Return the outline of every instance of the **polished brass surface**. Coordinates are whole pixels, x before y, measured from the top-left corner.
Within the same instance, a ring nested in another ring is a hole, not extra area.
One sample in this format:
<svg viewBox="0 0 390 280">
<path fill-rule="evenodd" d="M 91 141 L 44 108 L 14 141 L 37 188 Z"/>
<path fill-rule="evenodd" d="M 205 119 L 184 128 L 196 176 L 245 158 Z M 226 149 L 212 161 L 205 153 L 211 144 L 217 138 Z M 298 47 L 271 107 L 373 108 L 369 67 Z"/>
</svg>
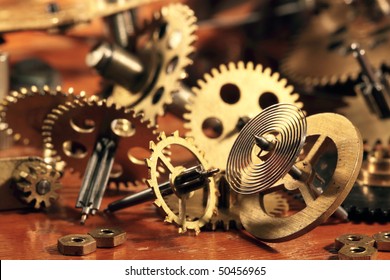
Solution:
<svg viewBox="0 0 390 280">
<path fill-rule="evenodd" d="M 306 25 L 304 30 L 300 33 L 296 39 L 293 47 L 281 65 L 281 71 L 294 81 L 298 83 L 310 86 L 316 86 L 333 85 L 337 83 L 344 83 L 350 80 L 356 80 L 361 71 L 360 67 L 351 53 L 350 49 L 351 43 L 358 43 L 362 48 L 366 50 L 370 62 L 375 69 L 379 69 L 381 65 L 389 63 L 389 39 L 388 26 L 390 22 L 390 18 L 385 16 L 373 21 L 370 13 L 365 9 L 357 9 L 350 5 L 345 4 L 344 1 L 332 2 L 328 9 L 315 16 L 310 23 Z"/>
<path fill-rule="evenodd" d="M 64 255 L 83 256 L 92 253 L 96 250 L 97 246 L 96 245 L 96 240 L 92 236 L 83 234 L 73 234 L 67 235 L 62 237 L 58 239 L 57 246 L 59 252 Z"/>
<path fill-rule="evenodd" d="M 359 244 L 361 245 L 370 246 L 374 246 L 375 242 L 374 238 L 370 236 L 362 234 L 356 234 L 352 233 L 354 234 L 346 234 L 339 236 L 335 239 L 335 248 L 336 250 L 340 250 L 343 246 L 348 245 L 353 245 L 358 246 Z"/>
<path fill-rule="evenodd" d="M 177 3 L 163 7 L 160 12 L 154 14 L 153 20 L 143 28 L 138 31 L 139 37 L 149 36 L 146 45 L 141 47 L 136 54 L 142 59 L 148 58 L 144 65 L 147 77 L 146 81 L 140 89 L 136 92 L 132 92 L 120 86 L 115 87 L 112 95 L 109 100 L 122 106 L 131 107 L 137 112 L 143 112 L 146 118 L 150 120 L 152 124 L 156 123 L 158 116 L 164 115 L 165 111 L 165 106 L 171 104 L 174 92 L 178 90 L 180 86 L 180 80 L 186 77 L 184 69 L 193 62 L 189 57 L 194 51 L 194 47 L 192 45 L 196 39 L 195 32 L 197 28 L 194 13 L 188 6 Z"/>
<path fill-rule="evenodd" d="M 159 0 L 136 0 L 114 1 L 97 1 L 91 0 L 83 1 L 69 0 L 61 1 L 61 4 L 48 0 L 39 1 L 39 0 L 26 0 L 21 2 L 9 1 L 2 3 L 2 9 L 0 12 L 0 33 L 27 30 L 51 30 L 56 31 L 67 28 L 80 23 L 86 23 L 97 17 L 103 17 L 111 15 L 149 3 L 155 2 Z"/>
<path fill-rule="evenodd" d="M 380 251 L 384 251 L 389 252 L 390 250 L 390 232 L 388 231 L 386 232 L 380 232 L 376 234 L 373 235 L 374 241 L 375 239 L 375 245 L 379 252 Z"/>
<path fill-rule="evenodd" d="M 41 134 L 41 128 L 46 115 L 53 109 L 59 105 L 76 99 L 85 97 L 85 93 L 81 92 L 76 95 L 71 87 L 66 93 L 59 87 L 52 89 L 46 86 L 41 89 L 33 85 L 30 89 L 24 88 L 18 91 L 14 91 L 4 98 L 0 104 L 0 129 L 13 137 L 15 143 L 20 143 L 41 149 L 43 142 Z"/>
<path fill-rule="evenodd" d="M 367 157 L 363 162 L 357 181 L 358 184 L 364 186 L 389 187 L 390 187 L 390 156 L 388 148 L 380 148 L 379 150 L 370 152 Z"/>
<path fill-rule="evenodd" d="M 88 232 L 88 234 L 92 236 L 96 241 L 96 247 L 99 248 L 110 248 L 118 246 L 126 242 L 126 232 L 119 228 L 111 228 L 99 227 Z"/>
<path fill-rule="evenodd" d="M 58 198 L 58 189 L 62 186 L 59 182 L 60 174 L 45 164 L 42 158 L 36 157 L 17 157 L 13 158 L 0 158 L 0 169 L 2 170 L 0 174 L 0 210 L 8 210 L 32 207 L 37 209 L 42 208 L 46 208 L 50 206 L 52 201 Z"/>
<path fill-rule="evenodd" d="M 258 194 L 246 195 L 241 196 L 240 205 L 241 209 L 240 216 L 244 228 L 259 239 L 271 242 L 280 242 L 295 238 L 311 230 L 325 221 L 332 215 L 344 200 L 353 186 L 361 166 L 363 153 L 362 140 L 358 131 L 345 117 L 331 113 L 324 113 L 311 116 L 307 118 L 307 135 L 305 145 L 296 166 L 304 173 L 303 180 L 295 179 L 289 174 L 267 191 L 268 192 L 284 189 L 299 191 L 305 203 L 305 207 L 301 210 L 283 218 L 272 217 L 265 212 L 258 199 Z"/>
<path fill-rule="evenodd" d="M 299 95 L 293 92 L 293 87 L 287 85 L 286 79 L 280 79 L 279 73 L 272 73 L 270 68 L 265 68 L 260 65 L 255 65 L 250 62 L 246 64 L 242 62 L 225 65 L 221 65 L 218 69 L 213 69 L 209 74 L 205 74 L 203 80 L 198 81 L 198 86 L 192 89 L 196 95 L 192 100 L 188 106 L 189 113 L 184 115 L 186 122 L 185 126 L 189 131 L 187 136 L 193 138 L 198 146 L 206 152 L 211 164 L 215 167 L 225 170 L 229 153 L 237 136 L 242 128 L 249 119 L 254 117 L 265 108 L 276 103 L 290 103 L 295 105 L 301 109 L 302 103 L 297 101 Z"/>
<path fill-rule="evenodd" d="M 170 161 L 172 160 L 163 152 L 167 149 L 171 150 L 177 148 L 184 152 L 190 153 L 192 158 L 186 161 L 190 164 L 198 165 L 202 165 L 204 170 L 209 170 L 210 166 L 204 157 L 204 153 L 197 148 L 190 140 L 180 137 L 177 131 L 173 134 L 167 137 L 164 132 L 159 135 L 159 142 L 155 143 L 151 141 L 150 144 L 151 155 L 146 161 L 149 171 L 149 176 L 145 183 L 153 189 L 156 198 L 154 203 L 158 208 L 162 210 L 165 216 L 165 222 L 174 223 L 179 226 L 179 232 L 185 232 L 188 230 L 194 230 L 197 235 L 200 231 L 200 228 L 207 224 L 215 213 L 217 205 L 217 191 L 213 176 L 210 177 L 208 185 L 189 194 L 180 194 L 174 191 L 173 197 L 176 199 L 178 207 L 168 205 L 166 199 L 160 191 L 159 187 L 161 179 L 159 173 L 161 169 L 166 170 L 165 174 L 169 174 L 169 181 L 174 182 L 175 178 L 187 168 L 182 165 L 176 165 Z M 199 213 L 191 213 L 192 208 L 186 208 L 193 203 L 189 202 L 195 195 L 195 200 L 200 201 L 194 193 L 200 192 L 202 197 L 206 195 L 205 203 Z M 191 219 L 191 217 L 197 217 L 197 219 Z"/>
<path fill-rule="evenodd" d="M 358 244 L 356 245 L 346 245 L 341 248 L 338 252 L 338 256 L 340 260 L 375 260 L 377 257 L 377 249 L 372 246 L 362 244 Z"/>
<path fill-rule="evenodd" d="M 98 101 L 94 99 L 88 100 L 76 100 L 65 105 L 61 105 L 50 113 L 44 121 L 43 130 L 44 143 L 47 157 L 57 162 L 64 161 L 67 167 L 83 176 L 86 166 L 95 146 L 96 141 L 105 135 L 112 136 L 117 139 L 115 157 L 113 166 L 111 170 L 110 180 L 116 184 L 127 183 L 137 184 L 147 176 L 147 168 L 143 160 L 149 155 L 148 146 L 148 142 L 157 138 L 155 127 L 145 120 L 141 114 L 136 115 L 132 110 L 107 105 L 104 100 Z"/>
</svg>

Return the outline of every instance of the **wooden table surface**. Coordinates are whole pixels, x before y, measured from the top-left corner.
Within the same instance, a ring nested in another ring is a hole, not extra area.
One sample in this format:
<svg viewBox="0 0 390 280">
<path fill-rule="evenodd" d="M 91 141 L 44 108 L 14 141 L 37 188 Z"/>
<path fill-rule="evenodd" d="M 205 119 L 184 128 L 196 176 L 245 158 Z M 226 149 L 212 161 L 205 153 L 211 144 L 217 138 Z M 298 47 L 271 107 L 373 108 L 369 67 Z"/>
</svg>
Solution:
<svg viewBox="0 0 390 280">
<path fill-rule="evenodd" d="M 390 225 L 377 224 L 329 223 L 320 226 L 303 236 L 291 241 L 280 243 L 264 243 L 252 237 L 243 230 L 219 231 L 202 231 L 197 237 L 192 233 L 179 235 L 175 226 L 163 222 L 155 207 L 149 202 L 123 210 L 109 216 L 102 213 L 89 217 L 85 225 L 79 225 L 80 211 L 74 207 L 82 179 L 73 174 L 65 174 L 59 200 L 46 212 L 6 211 L 0 212 L 0 259 L 149 259 L 316 259 L 333 259 L 337 258 L 333 248 L 333 242 L 336 236 L 347 233 L 358 233 L 370 235 L 390 229 Z M 50 35 L 40 32 L 24 32 L 6 35 L 7 44 L 0 46 L 2 51 L 8 51 L 12 62 L 31 56 L 43 58 L 62 73 L 64 88 L 74 87 L 76 91 L 85 90 L 92 94 L 99 90 L 99 77 L 85 65 L 85 55 L 95 41 L 75 36 L 71 38 L 59 35 Z M 98 226 L 106 227 L 119 226 L 127 232 L 127 240 L 125 244 L 111 249 L 99 249 L 90 255 L 79 257 L 62 256 L 57 249 L 57 239 L 68 234 L 84 234 Z M 109 190 L 103 200 L 101 209 L 105 208 L 111 201 L 123 197 L 126 193 Z M 100 23 L 94 23 L 96 28 L 80 31 L 85 36 L 99 36 Z M 378 259 L 390 259 L 390 253 L 379 252 Z M 74 34 L 79 35 L 77 29 Z M 169 125 L 164 127 L 169 130 Z"/>
</svg>

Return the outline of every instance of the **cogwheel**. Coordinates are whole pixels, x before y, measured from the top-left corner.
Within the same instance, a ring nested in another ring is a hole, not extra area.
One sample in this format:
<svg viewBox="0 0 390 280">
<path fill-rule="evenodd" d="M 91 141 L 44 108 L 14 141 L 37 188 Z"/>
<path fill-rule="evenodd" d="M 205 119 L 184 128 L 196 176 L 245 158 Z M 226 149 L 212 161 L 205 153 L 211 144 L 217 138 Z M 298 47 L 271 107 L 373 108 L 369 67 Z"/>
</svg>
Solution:
<svg viewBox="0 0 390 280">
<path fill-rule="evenodd" d="M 341 114 L 348 118 L 359 130 L 362 136 L 362 138 L 372 145 L 379 139 L 382 143 L 387 143 L 390 138 L 390 119 L 379 119 L 375 114 L 371 113 L 363 98 L 359 95 L 355 97 L 342 97 L 347 105 L 346 107 L 342 107 L 336 110 L 336 112 Z"/>
<path fill-rule="evenodd" d="M 383 63 L 389 65 L 390 45 L 390 35 L 389 30 L 390 18 L 385 16 L 378 20 L 374 21 L 370 19 L 369 12 L 362 10 L 357 11 L 349 5 L 338 5 L 333 8 L 318 15 L 307 26 L 295 40 L 294 46 L 286 57 L 282 62 L 280 68 L 282 73 L 297 83 L 309 86 L 318 86 L 333 85 L 337 83 L 344 83 L 348 81 L 354 81 L 358 79 L 361 69 L 358 63 L 351 53 L 350 47 L 352 43 L 358 43 L 366 52 L 371 65 L 376 69 L 380 69 Z"/>
<path fill-rule="evenodd" d="M 194 51 L 194 47 L 192 45 L 196 39 L 194 33 L 197 28 L 195 24 L 196 18 L 193 11 L 187 6 L 180 4 L 172 4 L 162 8 L 160 12 L 155 14 L 152 22 L 148 24 L 139 33 L 140 39 L 144 33 L 151 33 L 149 41 L 139 52 L 140 57 L 147 57 L 150 63 L 146 63 L 147 67 L 148 79 L 143 87 L 137 92 L 133 93 L 119 86 L 115 87 L 110 101 L 125 107 L 131 106 L 136 112 L 144 112 L 145 118 L 150 119 L 152 124 L 155 124 L 157 117 L 164 115 L 165 106 L 172 103 L 172 93 L 178 89 L 180 80 L 186 77 L 184 69 L 193 62 L 189 57 Z"/>
<path fill-rule="evenodd" d="M 51 200 L 54 200 L 58 198 L 57 190 L 61 188 L 61 185 L 59 181 L 61 174 L 44 163 L 44 161 L 31 158 L 28 160 L 23 162 L 16 167 L 13 173 L 13 177 L 17 185 L 18 190 L 22 193 L 21 198 L 24 201 L 29 204 L 33 202 L 34 208 L 38 209 L 41 208 L 48 208 L 51 204 Z"/>
<path fill-rule="evenodd" d="M 42 144 L 41 129 L 43 121 L 48 113 L 59 105 L 85 96 L 84 91 L 77 95 L 74 94 L 72 88 L 69 89 L 67 93 L 62 92 L 61 86 L 51 90 L 47 85 L 40 89 L 35 86 L 33 86 L 29 89 L 24 88 L 19 91 L 12 91 L 0 104 L 0 130 L 4 131 L 8 134 L 13 136 L 14 141 L 37 148 L 42 148 Z"/>
<path fill-rule="evenodd" d="M 189 113 L 183 114 L 186 121 L 185 126 L 190 130 L 186 136 L 194 138 L 199 148 L 205 152 L 214 167 L 225 170 L 228 156 L 230 150 L 241 129 L 249 119 L 257 115 L 264 109 L 276 103 L 292 103 L 301 109 L 302 103 L 297 101 L 299 95 L 293 92 L 293 86 L 287 86 L 287 81 L 284 79 L 279 79 L 279 73 L 272 73 L 270 68 L 265 69 L 260 65 L 255 66 L 250 61 L 246 66 L 242 61 L 237 64 L 231 63 L 227 65 L 222 65 L 217 69 L 212 69 L 211 74 L 206 74 L 203 80 L 198 81 L 198 88 L 191 89 L 196 95 L 187 107 Z"/>
<path fill-rule="evenodd" d="M 176 203 L 177 207 L 171 208 L 160 191 L 159 186 L 162 182 L 158 175 L 157 168 L 161 167 L 165 168 L 169 174 L 170 181 L 174 180 L 179 174 L 190 166 L 176 165 L 168 158 L 164 154 L 164 150 L 168 149 L 173 149 L 180 154 L 181 152 L 190 153 L 194 159 L 187 164 L 196 165 L 202 165 L 206 171 L 210 167 L 204 157 L 204 153 L 199 150 L 190 140 L 179 137 L 178 131 L 167 137 L 164 132 L 160 134 L 158 143 L 150 142 L 150 148 L 152 152 L 150 158 L 146 160 L 147 165 L 149 169 L 149 177 L 146 181 L 147 185 L 152 188 L 156 197 L 155 204 L 158 207 L 166 214 L 165 221 L 171 223 L 173 222 L 179 226 L 179 232 L 185 232 L 189 229 L 194 230 L 197 235 L 200 231 L 200 228 L 208 223 L 216 210 L 217 198 L 215 183 L 213 177 L 209 178 L 209 183 L 207 187 L 195 191 L 188 195 L 181 196 L 175 193 L 170 197 L 171 205 Z M 206 197 L 203 206 L 199 208 L 192 207 L 193 203 L 199 201 L 198 196 Z M 197 219 L 191 219 L 191 217 L 197 217 Z M 175 197 L 176 202 L 172 203 Z M 191 212 L 195 209 L 197 212 Z"/>
<path fill-rule="evenodd" d="M 65 105 L 61 105 L 51 112 L 44 121 L 43 129 L 44 144 L 45 150 L 49 151 L 48 156 L 52 158 L 55 162 L 64 161 L 67 167 L 83 175 L 89 159 L 94 149 L 95 144 L 99 138 L 106 136 L 116 138 L 116 144 L 115 156 L 110 178 L 110 182 L 121 183 L 131 182 L 135 185 L 147 175 L 147 168 L 144 162 L 144 158 L 148 157 L 150 153 L 148 149 L 149 141 L 157 139 L 156 128 L 143 119 L 142 113 L 137 115 L 132 110 L 121 108 L 111 105 L 107 105 L 105 100 L 85 100 L 76 100 Z"/>
</svg>

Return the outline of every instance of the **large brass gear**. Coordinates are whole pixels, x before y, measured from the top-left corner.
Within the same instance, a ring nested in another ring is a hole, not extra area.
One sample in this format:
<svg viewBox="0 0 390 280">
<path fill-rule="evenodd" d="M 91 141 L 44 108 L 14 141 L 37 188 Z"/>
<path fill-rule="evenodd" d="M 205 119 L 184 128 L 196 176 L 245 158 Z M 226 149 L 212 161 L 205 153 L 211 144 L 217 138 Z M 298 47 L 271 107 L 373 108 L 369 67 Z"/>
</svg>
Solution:
<svg viewBox="0 0 390 280">
<path fill-rule="evenodd" d="M 51 89 L 47 86 L 40 88 L 33 86 L 29 89 L 23 88 L 18 91 L 11 92 L 0 104 L 0 130 L 5 131 L 8 135 L 12 135 L 14 142 L 38 148 L 42 148 L 42 144 L 41 129 L 43 121 L 48 113 L 59 105 L 80 98 L 84 98 L 85 94 L 83 91 L 78 94 L 74 94 L 72 87 L 66 92 L 62 91 L 61 87 L 57 87 L 56 89 Z"/>
<path fill-rule="evenodd" d="M 379 20 L 374 21 L 368 16 L 368 11 L 364 9 L 357 10 L 350 6 L 344 3 L 338 3 L 320 14 L 313 19 L 296 39 L 293 47 L 285 59 L 281 62 L 281 72 L 287 75 L 291 80 L 303 85 L 312 86 L 318 86 L 333 85 L 337 83 L 344 83 L 348 81 L 355 81 L 361 72 L 361 68 L 350 50 L 351 43 L 358 43 L 362 49 L 366 51 L 371 64 L 375 69 L 379 69 L 384 64 L 389 65 L 390 45 L 390 35 L 388 27 L 390 23 L 390 17 L 384 16 Z"/>
<path fill-rule="evenodd" d="M 194 52 L 194 48 L 192 45 L 196 39 L 194 33 L 197 28 L 194 13 L 188 6 L 177 3 L 163 7 L 159 13 L 155 13 L 152 22 L 148 24 L 140 31 L 138 31 L 140 38 L 145 33 L 151 32 L 150 38 L 145 47 L 137 52 L 142 57 L 147 57 L 151 65 L 147 65 L 148 79 L 140 89 L 136 92 L 131 92 L 119 86 L 115 86 L 112 96 L 110 97 L 110 101 L 125 107 L 131 107 L 137 112 L 143 112 L 146 118 L 151 120 L 151 124 L 155 124 L 157 117 L 165 114 L 165 106 L 172 103 L 172 93 L 176 91 L 180 86 L 179 81 L 186 76 L 184 69 L 193 62 L 189 57 Z"/>
<path fill-rule="evenodd" d="M 163 166 L 169 175 L 169 180 L 172 182 L 186 167 L 179 165 L 173 165 L 170 159 L 166 156 L 164 152 L 167 148 L 171 149 L 177 146 L 192 154 L 192 158 L 191 165 L 200 165 L 207 171 L 210 167 L 204 157 L 204 153 L 199 150 L 190 140 L 180 137 L 177 131 L 170 136 L 166 136 L 164 132 L 159 135 L 159 143 L 150 142 L 150 148 L 152 152 L 151 156 L 146 161 L 149 171 L 149 176 L 146 182 L 149 187 L 152 188 L 156 197 L 154 204 L 161 209 L 166 216 L 165 221 L 171 223 L 173 222 L 179 226 L 179 232 L 186 232 L 187 229 L 194 230 L 197 235 L 201 228 L 208 223 L 216 211 L 217 197 L 217 191 L 213 177 L 209 178 L 209 184 L 203 188 L 195 191 L 192 194 L 181 196 L 174 192 L 170 199 L 175 196 L 178 207 L 170 207 L 159 189 L 160 181 L 158 172 L 159 166 Z M 206 202 L 200 211 L 195 214 L 190 212 L 193 208 L 187 208 L 186 205 L 191 205 L 191 200 L 198 197 L 199 192 L 201 197 L 207 196 Z M 189 217 L 197 217 L 197 219 L 192 219 Z"/>
<path fill-rule="evenodd" d="M 222 65 L 217 69 L 213 69 L 210 74 L 206 74 L 203 80 L 198 81 L 198 87 L 192 89 L 196 95 L 187 107 L 190 112 L 183 115 L 186 120 L 185 127 L 190 130 L 186 136 L 194 138 L 197 145 L 207 154 L 212 166 L 225 170 L 229 152 L 233 144 L 239 133 L 237 126 L 240 118 L 245 118 L 249 119 L 255 116 L 270 105 L 277 103 L 287 103 L 294 104 L 301 109 L 302 103 L 297 101 L 299 96 L 293 92 L 293 86 L 287 86 L 287 80 L 278 78 L 280 77 L 278 73 L 272 73 L 270 68 L 264 68 L 260 65 L 255 65 L 250 62 L 245 65 L 243 61 L 236 64 L 231 62 L 227 65 Z M 211 134 L 208 134 L 211 129 L 215 131 Z"/>
<path fill-rule="evenodd" d="M 383 144 L 388 143 L 390 136 L 390 118 L 381 119 L 370 111 L 362 95 L 358 95 L 354 97 L 343 97 L 343 99 L 348 106 L 338 108 L 336 112 L 341 114 L 347 117 L 359 130 L 361 134 L 363 139 L 368 142 L 369 145 L 374 145 L 377 140 L 380 140 Z"/>
<path fill-rule="evenodd" d="M 51 200 L 55 200 L 59 197 L 57 192 L 61 187 L 59 180 L 61 176 L 61 173 L 47 165 L 42 159 L 34 158 L 29 158 L 28 160 L 24 161 L 17 166 L 13 172 L 13 179 L 15 180 L 18 190 L 22 193 L 20 198 L 28 204 L 32 203 L 35 209 L 44 208 L 48 208 L 51 204 Z"/>
<path fill-rule="evenodd" d="M 55 162 L 64 161 L 66 166 L 83 175 L 89 159 L 92 153 L 98 139 L 105 136 L 115 137 L 117 139 L 114 163 L 109 180 L 118 184 L 131 182 L 136 185 L 147 176 L 147 168 L 143 160 L 149 155 L 148 145 L 149 141 L 158 139 L 155 131 L 155 127 L 150 125 L 149 122 L 144 120 L 142 114 L 135 114 L 133 110 L 121 108 L 111 105 L 107 105 L 106 100 L 85 99 L 83 100 L 76 100 L 65 105 L 61 105 L 50 113 L 45 120 L 43 126 L 44 146 L 50 156 Z"/>
</svg>

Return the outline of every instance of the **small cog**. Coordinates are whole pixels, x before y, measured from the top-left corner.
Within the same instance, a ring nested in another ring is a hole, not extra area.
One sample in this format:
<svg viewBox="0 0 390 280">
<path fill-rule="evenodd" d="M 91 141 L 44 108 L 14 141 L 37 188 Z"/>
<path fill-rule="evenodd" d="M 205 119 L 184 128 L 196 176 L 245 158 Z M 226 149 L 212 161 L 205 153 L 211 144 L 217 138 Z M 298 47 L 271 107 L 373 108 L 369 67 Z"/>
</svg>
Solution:
<svg viewBox="0 0 390 280">
<path fill-rule="evenodd" d="M 19 91 L 11 92 L 0 104 L 0 130 L 5 131 L 8 135 L 12 135 L 15 142 L 34 147 L 42 148 L 42 144 L 41 129 L 43 121 L 48 113 L 59 105 L 76 99 L 85 97 L 85 93 L 74 94 L 73 90 L 71 87 L 66 94 L 61 88 L 51 89 L 47 86 L 40 88 L 33 86 L 29 89 L 23 88 Z"/>
<path fill-rule="evenodd" d="M 204 157 L 204 153 L 199 150 L 190 140 L 179 137 L 177 130 L 172 136 L 167 136 L 162 132 L 159 137 L 159 142 L 155 143 L 151 141 L 150 146 L 152 153 L 149 159 L 146 160 L 149 171 L 149 177 L 146 181 L 147 185 L 152 188 L 156 197 L 154 204 L 162 210 L 166 216 L 164 221 L 177 224 L 181 233 L 186 232 L 187 229 L 194 230 L 197 235 L 201 228 L 208 223 L 216 211 L 217 197 L 215 183 L 213 178 L 209 178 L 209 184 L 201 189 L 194 191 L 187 195 L 180 195 L 175 193 L 169 197 L 169 202 L 160 191 L 159 186 L 162 182 L 158 175 L 158 168 L 162 167 L 166 169 L 166 174 L 169 174 L 171 182 L 189 166 L 184 167 L 182 164 L 176 164 L 163 153 L 168 148 L 177 151 L 190 153 L 193 160 L 188 163 L 192 165 L 201 165 L 205 171 L 211 168 Z M 204 204 L 199 208 L 197 204 L 200 196 L 204 198 Z"/>
<path fill-rule="evenodd" d="M 44 146 L 48 157 L 47 161 L 59 162 L 63 161 L 67 167 L 78 173 L 82 176 L 84 172 L 97 140 L 103 137 L 112 137 L 116 139 L 116 147 L 114 161 L 110 176 L 110 181 L 118 185 L 122 183 L 126 184 L 129 182 L 136 185 L 147 176 L 147 169 L 144 160 L 150 153 L 148 149 L 148 145 L 149 141 L 157 139 L 156 128 L 147 121 L 145 121 L 142 114 L 136 115 L 131 109 L 120 108 L 113 105 L 107 105 L 106 100 L 76 100 L 60 106 L 52 111 L 46 118 L 42 129 L 44 138 Z"/>
<path fill-rule="evenodd" d="M 155 124 L 158 116 L 164 115 L 165 111 L 165 106 L 172 103 L 172 93 L 178 89 L 179 83 L 186 75 L 184 69 L 193 62 L 189 57 L 194 51 L 193 43 L 196 39 L 195 32 L 197 28 L 195 24 L 196 18 L 193 11 L 187 6 L 182 4 L 177 3 L 163 7 L 159 13 L 155 13 L 152 22 L 146 25 L 143 29 L 138 31 L 140 39 L 146 33 L 151 33 L 150 39 L 143 48 L 138 50 L 140 57 L 147 57 L 148 63 L 144 63 L 147 65 L 148 78 L 143 87 L 137 92 L 133 93 L 119 86 L 115 86 L 113 94 L 110 98 L 110 101 L 125 107 L 131 107 L 137 112 L 143 112 L 146 118 L 151 120 L 151 124 Z"/>
<path fill-rule="evenodd" d="M 227 65 L 222 65 L 217 69 L 213 69 L 210 74 L 206 74 L 203 80 L 198 80 L 198 87 L 192 89 L 196 95 L 187 107 L 189 113 L 183 114 L 186 121 L 185 126 L 189 131 L 186 136 L 194 139 L 196 143 L 208 156 L 213 166 L 225 170 L 229 152 L 242 127 L 253 117 L 257 115 L 264 109 L 276 103 L 289 103 L 301 108 L 303 103 L 297 101 L 299 97 L 293 90 L 293 86 L 287 86 L 287 80 L 281 79 L 278 73 L 272 73 L 270 68 L 264 68 L 260 65 L 255 65 L 250 62 L 245 65 L 243 61 L 237 64 L 231 63 Z"/>
<path fill-rule="evenodd" d="M 29 204 L 32 203 L 35 209 L 44 208 L 48 208 L 51 204 L 51 200 L 55 200 L 59 197 L 57 191 L 62 187 L 59 181 L 61 174 L 49 166 L 45 164 L 43 160 L 39 160 L 31 158 L 28 160 L 23 162 L 16 167 L 13 173 L 13 178 L 15 179 L 18 190 L 22 193 L 21 198 L 24 201 Z"/>
</svg>

